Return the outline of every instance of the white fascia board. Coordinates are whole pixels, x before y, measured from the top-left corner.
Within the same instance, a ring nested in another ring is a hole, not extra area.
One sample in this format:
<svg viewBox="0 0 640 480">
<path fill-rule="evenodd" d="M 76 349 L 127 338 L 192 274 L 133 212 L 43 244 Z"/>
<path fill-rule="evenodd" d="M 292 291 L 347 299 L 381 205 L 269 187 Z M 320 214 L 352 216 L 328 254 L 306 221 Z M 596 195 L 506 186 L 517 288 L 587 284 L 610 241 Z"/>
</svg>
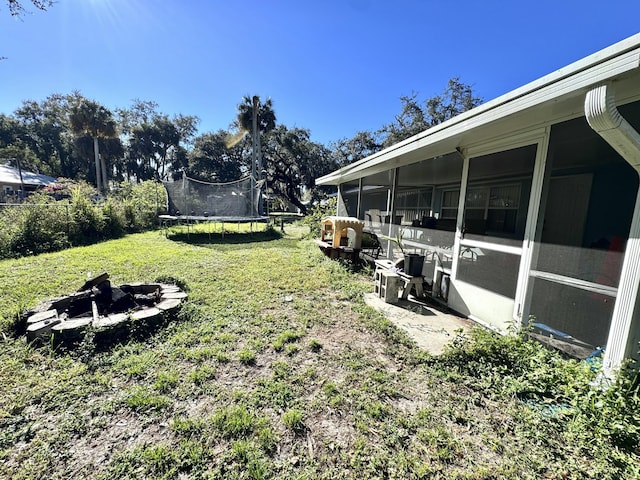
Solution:
<svg viewBox="0 0 640 480">
<path fill-rule="evenodd" d="M 545 103 L 556 102 L 573 95 L 584 95 L 584 89 L 634 70 L 640 68 L 640 33 L 631 37 L 515 90 L 466 112 L 372 155 L 316 180 L 317 185 L 336 185 L 368 174 L 453 152 L 458 147 L 465 147 L 458 144 L 457 136 L 472 134 L 479 136 L 481 132 L 474 132 L 482 127 L 491 137 L 490 130 L 491 124 L 511 115 L 533 109 Z M 566 116 L 565 112 L 555 112 L 558 118 Z M 504 136 L 510 132 L 503 127 L 501 132 Z"/>
</svg>

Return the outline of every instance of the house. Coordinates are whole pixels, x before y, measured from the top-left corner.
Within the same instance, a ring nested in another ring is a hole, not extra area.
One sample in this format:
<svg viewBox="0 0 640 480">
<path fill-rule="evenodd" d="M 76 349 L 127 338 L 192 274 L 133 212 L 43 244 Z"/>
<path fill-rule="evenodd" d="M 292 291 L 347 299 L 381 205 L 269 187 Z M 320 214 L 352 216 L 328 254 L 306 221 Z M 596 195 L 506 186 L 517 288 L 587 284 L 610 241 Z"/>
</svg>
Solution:
<svg viewBox="0 0 640 480">
<path fill-rule="evenodd" d="M 529 326 L 533 336 L 580 359 L 601 348 L 605 350 L 603 362 L 607 372 L 618 367 L 625 358 L 637 357 L 640 334 L 640 198 L 639 194 L 640 140 L 640 33 L 381 151 L 316 180 L 316 184 L 338 186 L 338 215 L 356 217 L 367 222 L 367 229 L 393 238 L 400 229 L 405 245 L 426 256 L 422 274 L 432 283 L 432 295 L 455 311 L 500 332 L 507 332 L 510 326 Z M 391 257 L 397 254 L 391 241 L 385 248 Z"/>
<path fill-rule="evenodd" d="M 18 197 L 18 192 L 24 190 L 25 193 L 36 190 L 38 188 L 58 182 L 56 178 L 23 170 L 21 171 L 17 168 L 6 165 L 0 164 L 0 201 L 5 202 Z"/>
</svg>

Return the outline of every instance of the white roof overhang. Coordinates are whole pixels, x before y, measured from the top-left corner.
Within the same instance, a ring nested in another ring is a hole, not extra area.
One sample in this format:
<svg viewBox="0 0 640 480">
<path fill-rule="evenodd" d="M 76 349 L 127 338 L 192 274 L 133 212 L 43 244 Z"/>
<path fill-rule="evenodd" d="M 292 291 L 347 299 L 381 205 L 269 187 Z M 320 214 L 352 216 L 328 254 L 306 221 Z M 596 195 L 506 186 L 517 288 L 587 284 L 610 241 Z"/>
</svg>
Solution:
<svg viewBox="0 0 640 480">
<path fill-rule="evenodd" d="M 316 180 L 317 185 L 336 185 L 394 168 L 446 154 L 497 138 L 519 134 L 578 116 L 584 115 L 584 99 L 587 91 L 595 85 L 608 81 L 615 81 L 616 100 L 619 105 L 640 99 L 640 33 L 622 41 L 493 100 L 479 106 L 396 144 Z"/>
<path fill-rule="evenodd" d="M 0 183 L 20 186 L 21 183 L 28 186 L 45 186 L 56 182 L 57 179 L 49 176 L 32 172 L 26 170 L 22 170 L 22 181 L 21 179 L 19 170 L 17 168 L 6 165 L 0 165 Z"/>
</svg>

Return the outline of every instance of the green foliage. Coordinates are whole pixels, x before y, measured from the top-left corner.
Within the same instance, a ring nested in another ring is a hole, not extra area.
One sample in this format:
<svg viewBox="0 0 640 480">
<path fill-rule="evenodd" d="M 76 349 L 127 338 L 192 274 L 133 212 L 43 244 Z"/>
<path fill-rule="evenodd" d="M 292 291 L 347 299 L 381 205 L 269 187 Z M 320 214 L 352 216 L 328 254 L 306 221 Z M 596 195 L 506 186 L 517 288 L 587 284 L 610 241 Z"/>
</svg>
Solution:
<svg viewBox="0 0 640 480">
<path fill-rule="evenodd" d="M 491 396 L 516 398 L 538 415 L 532 417 L 532 436 L 544 432 L 549 435 L 560 435 L 567 441 L 588 445 L 589 455 L 603 461 L 613 454 L 620 478 L 633 478 L 640 469 L 640 465 L 634 461 L 640 454 L 640 374 L 636 367 L 626 364 L 610 382 L 592 369 L 590 364 L 564 358 L 535 341 L 528 340 L 525 332 L 504 336 L 476 327 L 469 337 L 461 337 L 440 357 L 429 360 L 439 373 Z"/>
<path fill-rule="evenodd" d="M 290 330 L 286 330 L 286 331 L 279 335 L 273 343 L 273 348 L 277 351 L 282 351 L 286 344 L 289 344 L 297 341 L 302 335 L 302 333 L 296 332 Z"/>
<path fill-rule="evenodd" d="M 86 183 L 65 184 L 64 188 L 68 193 L 68 199 L 56 200 L 53 195 L 59 195 L 59 190 L 51 189 L 51 194 L 37 193 L 30 196 L 27 203 L 3 208 L 0 212 L 0 258 L 18 257 L 62 250 L 71 246 L 87 245 L 108 239 L 118 238 L 127 233 L 155 229 L 160 191 L 164 189 L 155 182 L 148 181 L 141 184 L 124 184 L 118 192 L 103 202 L 97 202 L 95 189 Z"/>
<path fill-rule="evenodd" d="M 300 410 L 296 409 L 290 409 L 282 414 L 282 421 L 285 426 L 289 429 L 298 434 L 303 432 L 305 430 L 305 426 L 303 420 L 303 414 Z"/>
<path fill-rule="evenodd" d="M 31 197 L 30 202 L 19 206 L 3 208 L 0 212 L 0 258 L 16 257 L 37 254 L 62 249 L 68 247 L 70 243 L 67 233 L 69 223 L 68 210 L 66 206 L 58 204 L 46 195 L 39 194 Z"/>
<path fill-rule="evenodd" d="M 309 234 L 310 238 L 318 238 L 321 233 L 321 221 L 328 216 L 335 215 L 337 210 L 337 199 L 333 197 L 324 202 L 313 206 L 302 221 L 303 224 L 308 226 L 310 230 Z"/>
<path fill-rule="evenodd" d="M 571 423 L 571 434 L 582 437 L 586 441 L 595 436 L 609 440 L 615 447 L 640 454 L 640 372 L 630 364 L 626 364 L 618 373 L 611 384 L 602 389 L 594 388 L 587 389 L 574 387 L 570 399 L 571 406 L 578 413 Z"/>
<path fill-rule="evenodd" d="M 503 336 L 491 331 L 478 327 L 471 331 L 469 337 L 459 337 L 440 358 L 432 360 L 437 364 L 448 366 L 448 376 L 464 375 L 469 379 L 469 383 L 472 387 L 493 390 L 511 395 L 523 391 L 556 392 L 559 385 L 567 385 L 577 378 L 588 383 L 593 379 L 593 374 L 585 364 L 563 359 L 557 352 L 544 348 L 538 343 L 527 339 L 526 332 Z"/>
<path fill-rule="evenodd" d="M 254 432 L 257 420 L 255 416 L 252 412 L 248 411 L 246 407 L 239 405 L 222 409 L 216 412 L 211 419 L 213 425 L 220 435 L 228 439 L 239 439 L 247 436 Z"/>
<path fill-rule="evenodd" d="M 254 365 L 255 363 L 256 358 L 256 354 L 253 350 L 246 348 L 245 348 L 239 351 L 238 354 L 238 360 L 242 363 L 246 365 Z"/>
<path fill-rule="evenodd" d="M 87 194 L 86 190 L 79 186 L 73 189 L 71 195 L 69 236 L 70 242 L 74 245 L 84 245 L 91 244 L 104 239 L 105 232 L 104 227 L 105 223 L 103 213 L 101 208 L 97 208 Z"/>
<path fill-rule="evenodd" d="M 143 387 L 136 387 L 126 394 L 125 404 L 133 410 L 137 412 L 148 413 L 155 411 L 164 409 L 170 406 L 171 402 L 169 398 L 165 396 L 157 394 Z"/>
<path fill-rule="evenodd" d="M 157 215 L 165 209 L 166 205 L 166 193 L 163 186 L 160 183 L 152 181 L 146 181 L 136 184 L 125 182 L 121 183 L 114 196 L 121 205 L 124 211 L 125 225 L 128 232 L 135 232 L 148 230 L 154 228 L 157 224 Z"/>
</svg>

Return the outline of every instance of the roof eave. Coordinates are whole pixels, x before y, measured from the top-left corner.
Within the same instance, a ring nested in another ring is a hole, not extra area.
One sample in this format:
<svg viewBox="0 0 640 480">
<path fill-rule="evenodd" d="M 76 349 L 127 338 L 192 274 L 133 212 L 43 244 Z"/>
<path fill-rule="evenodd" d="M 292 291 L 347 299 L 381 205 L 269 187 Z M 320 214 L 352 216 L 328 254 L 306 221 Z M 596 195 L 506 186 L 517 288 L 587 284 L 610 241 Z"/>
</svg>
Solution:
<svg viewBox="0 0 640 480">
<path fill-rule="evenodd" d="M 316 185 L 335 185 L 364 176 L 364 172 L 373 173 L 380 169 L 376 167 L 395 158 L 398 166 L 418 161 L 408 155 L 420 149 L 429 158 L 449 153 L 462 146 L 455 142 L 456 136 L 489 126 L 493 123 L 508 116 L 534 108 L 542 104 L 557 101 L 561 98 L 582 93 L 586 88 L 639 68 L 640 64 L 640 33 L 626 39 L 486 103 L 354 163 L 317 179 Z M 407 156 L 407 162 L 400 161 L 402 156 Z M 562 112 L 557 112 L 558 116 L 562 116 Z"/>
</svg>

